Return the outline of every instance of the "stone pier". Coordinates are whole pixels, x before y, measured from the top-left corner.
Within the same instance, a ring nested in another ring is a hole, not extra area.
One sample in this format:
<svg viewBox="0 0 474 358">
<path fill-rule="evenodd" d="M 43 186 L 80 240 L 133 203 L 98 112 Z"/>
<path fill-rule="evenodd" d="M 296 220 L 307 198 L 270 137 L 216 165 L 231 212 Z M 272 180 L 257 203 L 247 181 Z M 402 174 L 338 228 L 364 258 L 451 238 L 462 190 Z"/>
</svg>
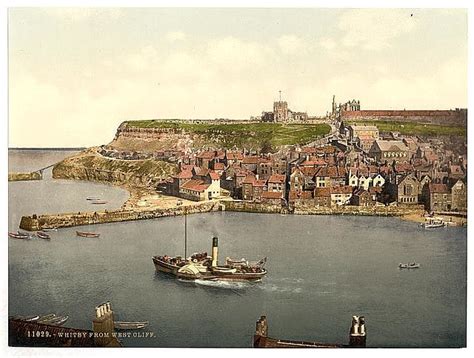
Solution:
<svg viewBox="0 0 474 358">
<path fill-rule="evenodd" d="M 8 181 L 22 181 L 41 180 L 42 176 L 40 172 L 26 172 L 22 173 L 18 172 L 12 172 L 8 174 Z"/>
<path fill-rule="evenodd" d="M 215 211 L 219 211 L 221 208 L 219 201 L 213 201 L 211 202 L 204 202 L 190 206 L 186 206 L 169 209 L 143 210 L 125 210 L 86 212 L 53 214 L 49 215 L 38 215 L 34 214 L 30 216 L 22 216 L 20 223 L 20 228 L 24 230 L 33 231 L 56 228 L 117 222 L 137 220 L 153 219 L 163 217 L 176 216 L 180 215 Z"/>
</svg>

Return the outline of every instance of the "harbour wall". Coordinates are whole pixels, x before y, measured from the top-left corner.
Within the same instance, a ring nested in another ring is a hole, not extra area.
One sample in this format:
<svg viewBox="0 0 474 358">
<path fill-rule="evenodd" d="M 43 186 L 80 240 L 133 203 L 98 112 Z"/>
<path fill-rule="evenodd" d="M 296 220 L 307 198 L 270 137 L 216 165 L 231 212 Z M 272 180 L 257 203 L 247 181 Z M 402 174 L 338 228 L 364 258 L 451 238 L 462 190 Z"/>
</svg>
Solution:
<svg viewBox="0 0 474 358">
<path fill-rule="evenodd" d="M 413 214 L 423 214 L 424 210 L 422 205 L 379 206 L 335 206 L 329 207 L 310 205 L 302 205 L 298 204 L 290 209 L 274 204 L 248 202 L 244 201 L 227 201 L 222 203 L 226 211 L 246 212 L 255 213 L 273 213 L 303 215 L 346 215 L 369 216 L 401 216 Z"/>
<path fill-rule="evenodd" d="M 31 231 L 36 231 L 46 229 L 108 223 L 127 221 L 153 219 L 163 217 L 176 216 L 186 214 L 202 213 L 221 210 L 220 202 L 216 201 L 212 201 L 190 206 L 166 209 L 146 210 L 125 210 L 86 212 L 53 214 L 47 215 L 38 215 L 34 214 L 30 216 L 22 216 L 20 223 L 20 229 Z"/>
<path fill-rule="evenodd" d="M 369 207 L 349 206 L 331 207 L 297 206 L 290 210 L 284 207 L 278 205 L 240 201 L 233 201 L 225 200 L 223 201 L 215 201 L 203 202 L 190 206 L 183 206 L 166 209 L 144 210 L 125 210 L 86 212 L 53 214 L 49 215 L 40 215 L 22 216 L 20 223 L 20 228 L 24 230 L 35 231 L 46 229 L 108 223 L 127 221 L 153 219 L 179 215 L 217 211 L 226 211 L 255 213 L 309 215 L 345 215 L 368 216 L 401 216 L 413 214 L 420 215 L 424 215 L 423 207 L 418 205 L 410 206 L 393 206 L 381 207 L 375 206 Z"/>
<path fill-rule="evenodd" d="M 286 213 L 289 211 L 285 208 L 280 205 L 274 205 L 270 204 L 258 203 L 243 201 L 226 201 L 222 203 L 225 211 L 245 212 L 254 213 Z"/>
<path fill-rule="evenodd" d="M 8 176 L 8 181 L 25 181 L 36 180 L 40 180 L 42 179 L 42 175 L 38 172 L 28 172 L 24 173 L 9 173 Z"/>
</svg>

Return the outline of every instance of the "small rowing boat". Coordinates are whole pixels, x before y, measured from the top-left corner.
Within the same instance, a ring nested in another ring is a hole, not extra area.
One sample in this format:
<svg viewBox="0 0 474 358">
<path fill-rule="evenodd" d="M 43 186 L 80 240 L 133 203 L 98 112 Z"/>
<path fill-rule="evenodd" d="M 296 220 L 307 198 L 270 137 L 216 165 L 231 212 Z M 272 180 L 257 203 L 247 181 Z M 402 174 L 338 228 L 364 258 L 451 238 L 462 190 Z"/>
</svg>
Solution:
<svg viewBox="0 0 474 358">
<path fill-rule="evenodd" d="M 399 266 L 400 269 L 415 269 L 420 268 L 420 264 L 414 262 L 412 263 L 406 264 L 400 263 Z"/>
<path fill-rule="evenodd" d="M 30 237 L 30 235 L 25 233 L 19 232 L 15 233 L 13 232 L 9 232 L 8 235 L 10 238 L 21 239 L 29 239 Z"/>
<path fill-rule="evenodd" d="M 107 204 L 108 202 L 104 200 L 95 200 L 90 202 L 93 204 Z"/>
<path fill-rule="evenodd" d="M 80 231 L 76 231 L 76 235 L 82 237 L 93 238 L 97 238 L 101 235 L 99 233 L 87 232 Z"/>
<path fill-rule="evenodd" d="M 102 200 L 100 198 L 96 197 L 87 197 L 86 200 L 91 201 Z"/>
<path fill-rule="evenodd" d="M 48 321 L 47 320 L 47 324 L 56 326 L 60 326 L 64 324 L 68 319 L 70 317 L 66 316 L 58 316 L 54 318 Z"/>
<path fill-rule="evenodd" d="M 36 236 L 42 239 L 48 240 L 51 239 L 50 235 L 44 232 L 40 231 L 39 230 L 36 234 Z"/>
<path fill-rule="evenodd" d="M 13 319 L 20 320 L 28 322 L 34 322 L 38 320 L 39 318 L 39 316 L 37 315 L 31 315 L 29 316 L 16 316 L 12 317 Z"/>
<path fill-rule="evenodd" d="M 39 323 L 47 324 L 49 321 L 53 320 L 57 317 L 56 314 L 48 314 L 43 316 L 42 316 L 36 321 Z"/>
<path fill-rule="evenodd" d="M 115 329 L 124 330 L 141 329 L 147 326 L 149 322 L 148 321 L 138 322 L 132 322 L 118 321 L 114 321 L 114 325 Z"/>
</svg>

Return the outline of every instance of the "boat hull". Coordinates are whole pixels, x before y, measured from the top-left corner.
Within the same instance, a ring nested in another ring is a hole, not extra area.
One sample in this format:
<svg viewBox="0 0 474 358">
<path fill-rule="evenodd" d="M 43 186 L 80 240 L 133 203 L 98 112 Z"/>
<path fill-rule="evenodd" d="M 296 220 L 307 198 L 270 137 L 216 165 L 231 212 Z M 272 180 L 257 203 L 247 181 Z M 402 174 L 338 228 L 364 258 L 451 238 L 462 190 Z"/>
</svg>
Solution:
<svg viewBox="0 0 474 358">
<path fill-rule="evenodd" d="M 161 272 L 170 274 L 177 275 L 178 271 L 180 267 L 177 266 L 160 260 L 155 257 L 152 257 L 157 272 Z"/>
<path fill-rule="evenodd" d="M 76 231 L 76 235 L 81 237 L 94 238 L 99 238 L 100 234 L 94 233 L 84 232 Z"/>
<path fill-rule="evenodd" d="M 268 272 L 264 269 L 260 272 L 246 272 L 224 273 L 223 272 L 215 273 L 211 271 L 205 272 L 201 272 L 197 275 L 193 275 L 182 272 L 178 272 L 181 267 L 162 261 L 155 257 L 152 257 L 157 272 L 167 273 L 176 277 L 183 280 L 195 280 L 199 279 L 208 280 L 217 280 L 240 281 L 258 281 L 262 279 Z"/>
</svg>

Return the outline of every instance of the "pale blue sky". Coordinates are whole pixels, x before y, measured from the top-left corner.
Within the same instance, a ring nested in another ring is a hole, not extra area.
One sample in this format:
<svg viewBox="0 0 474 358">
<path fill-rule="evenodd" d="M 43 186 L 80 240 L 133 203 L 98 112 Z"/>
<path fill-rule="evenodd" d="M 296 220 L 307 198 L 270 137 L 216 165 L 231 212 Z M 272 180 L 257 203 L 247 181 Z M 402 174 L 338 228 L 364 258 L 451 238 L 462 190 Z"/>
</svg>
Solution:
<svg viewBox="0 0 474 358">
<path fill-rule="evenodd" d="M 74 9 L 16 8 L 9 11 L 9 56 L 10 146 L 76 146 L 102 144 L 111 140 L 118 125 L 122 120 L 140 118 L 248 118 L 270 108 L 280 88 L 291 109 L 322 115 L 329 109 L 332 95 L 336 95 L 337 101 L 359 98 L 363 109 L 441 109 L 467 106 L 467 10 L 397 9 L 366 10 L 336 9 L 149 9 Z"/>
</svg>

